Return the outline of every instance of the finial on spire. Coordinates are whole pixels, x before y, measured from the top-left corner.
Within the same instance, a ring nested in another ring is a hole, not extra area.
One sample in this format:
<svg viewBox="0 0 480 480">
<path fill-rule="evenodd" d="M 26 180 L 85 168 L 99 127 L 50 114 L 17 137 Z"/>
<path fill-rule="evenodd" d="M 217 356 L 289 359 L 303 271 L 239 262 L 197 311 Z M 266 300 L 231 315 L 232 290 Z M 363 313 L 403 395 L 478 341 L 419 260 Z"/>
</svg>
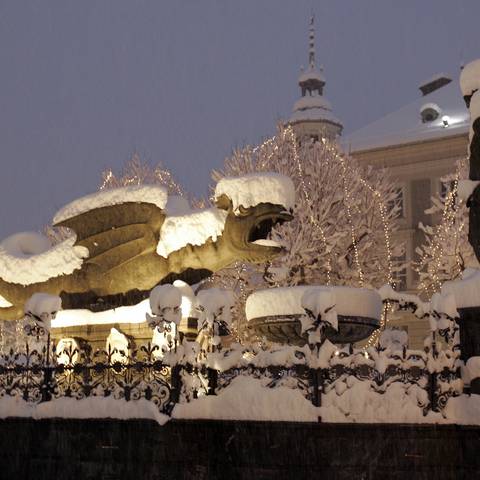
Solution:
<svg viewBox="0 0 480 480">
<path fill-rule="evenodd" d="M 313 12 L 310 19 L 309 38 L 309 67 L 312 72 L 315 68 L 315 36 L 314 19 L 314 15 Z"/>
</svg>

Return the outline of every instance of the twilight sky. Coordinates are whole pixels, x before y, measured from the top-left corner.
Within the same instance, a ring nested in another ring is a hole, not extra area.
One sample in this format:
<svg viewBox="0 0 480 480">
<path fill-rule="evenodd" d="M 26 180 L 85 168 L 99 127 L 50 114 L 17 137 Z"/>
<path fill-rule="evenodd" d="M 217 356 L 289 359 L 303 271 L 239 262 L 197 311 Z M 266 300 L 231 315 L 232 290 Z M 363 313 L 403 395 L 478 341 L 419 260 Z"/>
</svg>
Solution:
<svg viewBox="0 0 480 480">
<path fill-rule="evenodd" d="M 457 76 L 461 62 L 480 57 L 480 0 L 260 0 L 96 0 L 0 0 L 0 239 L 18 231 L 39 229 L 64 203 L 97 189 L 101 171 L 108 167 L 120 168 L 135 150 L 154 165 L 161 160 L 191 192 L 206 193 L 212 168 L 218 168 L 234 146 L 257 142 L 273 133 L 277 120 L 288 117 L 299 92 L 296 82 L 300 66 L 307 64 L 307 24 L 311 11 L 316 13 L 317 57 L 327 76 L 326 96 L 332 103 L 336 116 L 344 121 L 346 134 L 417 98 L 419 83 L 440 71 Z"/>
</svg>

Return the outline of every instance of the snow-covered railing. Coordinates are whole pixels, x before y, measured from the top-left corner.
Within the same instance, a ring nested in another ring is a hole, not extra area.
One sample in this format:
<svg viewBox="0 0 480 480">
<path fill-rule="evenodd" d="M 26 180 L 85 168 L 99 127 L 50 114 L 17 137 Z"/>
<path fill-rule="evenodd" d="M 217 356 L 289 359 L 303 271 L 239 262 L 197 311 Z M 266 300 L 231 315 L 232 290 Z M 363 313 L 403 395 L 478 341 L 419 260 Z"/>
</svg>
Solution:
<svg viewBox="0 0 480 480">
<path fill-rule="evenodd" d="M 402 389 L 404 394 L 412 397 L 414 406 L 420 409 L 425 416 L 429 411 L 441 412 L 450 397 L 461 394 L 463 384 L 460 379 L 460 372 L 454 361 L 432 357 L 431 352 L 403 348 L 399 350 L 385 349 L 381 347 L 371 348 L 367 352 L 349 346 L 342 349 L 331 349 L 331 344 L 326 346 L 319 356 L 307 347 L 286 347 L 255 353 L 243 352 L 242 361 L 231 367 L 229 358 L 236 356 L 232 351 L 217 353 L 211 365 L 217 365 L 216 369 L 209 367 L 210 394 L 218 394 L 228 387 L 238 376 L 247 376 L 261 380 L 262 385 L 270 388 L 285 387 L 297 389 L 317 407 L 333 401 L 332 396 L 341 400 L 347 390 L 363 384 L 362 390 L 377 394 L 383 395 L 392 387 Z M 223 365 L 228 368 L 222 369 L 221 355 L 224 361 Z M 279 359 L 284 360 L 278 364 Z"/>
<path fill-rule="evenodd" d="M 247 349 L 237 344 L 228 349 L 221 349 L 199 357 L 187 341 L 177 346 L 176 350 L 159 357 L 158 347 L 149 345 L 124 351 L 114 346 L 93 353 L 87 343 L 65 342 L 62 347 L 48 346 L 35 350 L 26 345 L 22 352 L 11 351 L 0 355 L 0 397 L 16 397 L 33 405 L 63 398 L 80 400 L 88 398 L 108 398 L 130 402 L 140 400 L 152 402 L 162 414 L 170 415 L 176 404 L 186 404 L 201 396 L 223 394 L 238 377 L 248 377 L 256 380 L 269 389 L 283 391 L 287 388 L 298 392 L 316 407 L 339 408 L 347 418 L 353 408 L 351 397 L 358 403 L 368 404 L 368 395 L 389 398 L 395 393 L 399 400 L 407 398 L 412 408 L 424 416 L 431 412 L 442 412 L 449 398 L 460 394 L 462 389 L 459 371 L 453 358 L 433 358 L 428 351 L 415 351 L 404 348 L 399 349 L 370 348 L 367 353 L 349 346 L 340 349 L 325 342 L 319 352 L 306 345 L 302 347 L 285 346 L 266 349 Z"/>
<path fill-rule="evenodd" d="M 31 404 L 36 404 L 60 398 L 83 399 L 90 397 L 99 397 L 121 399 L 128 401 L 144 399 L 153 402 L 161 413 L 169 414 L 178 400 L 180 380 L 179 366 L 171 366 L 157 359 L 155 354 L 158 347 L 143 347 L 128 354 L 115 348 L 110 348 L 92 353 L 88 344 L 76 345 L 72 342 L 64 344 L 62 351 L 49 343 L 39 350 L 31 349 L 27 343 L 23 351 L 17 353 L 12 349 L 7 353 L 0 354 L 0 398 L 6 396 L 15 397 Z"/>
</svg>

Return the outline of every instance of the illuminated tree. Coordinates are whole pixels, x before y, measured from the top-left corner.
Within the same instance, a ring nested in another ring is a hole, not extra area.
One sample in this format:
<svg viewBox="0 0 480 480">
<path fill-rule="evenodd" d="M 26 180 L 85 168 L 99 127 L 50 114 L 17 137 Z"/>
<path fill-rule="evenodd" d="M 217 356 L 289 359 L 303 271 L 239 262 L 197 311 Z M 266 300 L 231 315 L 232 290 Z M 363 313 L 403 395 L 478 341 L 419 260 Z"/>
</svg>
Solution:
<svg viewBox="0 0 480 480">
<path fill-rule="evenodd" d="M 102 182 L 99 188 L 100 190 L 120 187 L 132 185 L 151 184 L 156 184 L 165 186 L 170 194 L 184 196 L 186 195 L 185 190 L 176 182 L 171 173 L 167 170 L 159 163 L 153 168 L 147 163 L 142 161 L 138 153 L 134 153 L 132 157 L 126 164 L 118 175 L 114 173 L 112 169 L 105 170 L 102 174 Z"/>
<path fill-rule="evenodd" d="M 469 223 L 468 210 L 465 203 L 457 193 L 459 181 L 468 177 L 468 164 L 464 158 L 457 162 L 456 172 L 446 176 L 441 179 L 443 187 L 441 193 L 432 199 L 432 207 L 425 212 L 439 219 L 438 223 L 431 225 L 420 224 L 420 228 L 424 232 L 425 240 L 422 246 L 417 248 L 416 252 L 420 257 L 413 265 L 414 270 L 418 273 L 419 277 L 418 289 L 425 298 L 430 298 L 432 294 L 439 291 L 444 281 L 457 279 L 466 267 L 478 267 L 478 263 L 468 239 L 468 227 Z"/>
<path fill-rule="evenodd" d="M 394 244 L 391 234 L 396 228 L 395 220 L 399 213 L 399 206 L 396 201 L 398 193 L 397 187 L 385 171 L 361 166 L 352 158 L 343 154 L 335 141 L 329 140 L 298 142 L 291 127 L 279 127 L 277 135 L 256 147 L 249 146 L 234 151 L 231 157 L 226 158 L 223 172 L 214 172 L 214 180 L 224 176 L 233 176 L 263 171 L 274 171 L 290 176 L 295 184 L 297 201 L 293 220 L 275 229 L 271 237 L 285 246 L 288 253 L 269 264 L 257 266 L 238 265 L 214 275 L 216 282 L 237 290 L 242 300 L 255 288 L 284 285 L 315 284 L 378 287 L 386 283 L 394 283 L 394 271 L 391 257 L 401 255 L 403 245 Z M 242 301 L 236 313 L 242 315 Z"/>
</svg>

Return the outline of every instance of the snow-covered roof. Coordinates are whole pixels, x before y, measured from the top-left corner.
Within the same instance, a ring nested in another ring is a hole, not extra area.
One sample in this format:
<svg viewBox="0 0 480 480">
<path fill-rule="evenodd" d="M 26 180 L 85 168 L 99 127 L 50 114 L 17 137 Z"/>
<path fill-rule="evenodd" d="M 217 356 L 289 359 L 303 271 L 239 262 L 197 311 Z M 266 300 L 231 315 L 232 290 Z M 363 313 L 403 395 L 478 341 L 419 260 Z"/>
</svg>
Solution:
<svg viewBox="0 0 480 480">
<path fill-rule="evenodd" d="M 448 84 L 429 94 L 421 97 L 407 105 L 352 133 L 344 138 L 342 142 L 345 150 L 354 152 L 435 139 L 469 133 L 470 115 L 465 105 L 457 80 Z M 422 123 L 420 112 L 423 106 L 428 103 L 437 104 L 441 110 L 439 117 L 431 122 Z M 448 127 L 445 127 L 442 118 L 448 116 Z"/>
<path fill-rule="evenodd" d="M 307 109 L 314 108 L 320 108 L 331 111 L 332 109 L 330 102 L 322 96 L 316 95 L 314 96 L 306 95 L 295 102 L 294 107 L 294 111 Z"/>
<path fill-rule="evenodd" d="M 293 123 L 305 121 L 325 121 L 333 123 L 339 125 L 343 125 L 341 121 L 330 111 L 323 108 L 309 108 L 307 109 L 294 111 L 290 117 L 289 123 Z"/>
</svg>

